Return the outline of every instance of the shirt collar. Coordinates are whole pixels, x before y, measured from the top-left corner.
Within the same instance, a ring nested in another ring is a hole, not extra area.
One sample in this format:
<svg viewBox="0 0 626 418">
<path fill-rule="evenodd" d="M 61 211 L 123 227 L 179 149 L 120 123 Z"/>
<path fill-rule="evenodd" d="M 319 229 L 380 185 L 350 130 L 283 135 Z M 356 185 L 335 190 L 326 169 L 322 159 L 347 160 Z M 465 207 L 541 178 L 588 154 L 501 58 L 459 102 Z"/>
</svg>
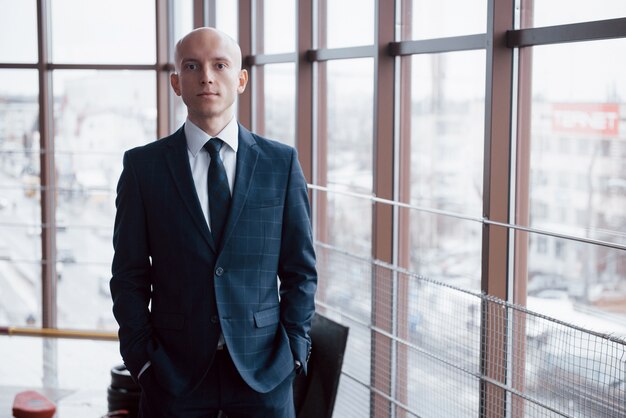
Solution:
<svg viewBox="0 0 626 418">
<path fill-rule="evenodd" d="M 195 157 L 205 144 L 212 137 L 205 132 L 188 119 L 187 119 L 184 125 L 184 131 L 186 138 L 188 149 L 192 154 Z M 226 144 L 235 152 L 237 152 L 238 146 L 238 133 L 239 129 L 235 116 L 231 120 L 216 137 L 220 139 Z"/>
</svg>

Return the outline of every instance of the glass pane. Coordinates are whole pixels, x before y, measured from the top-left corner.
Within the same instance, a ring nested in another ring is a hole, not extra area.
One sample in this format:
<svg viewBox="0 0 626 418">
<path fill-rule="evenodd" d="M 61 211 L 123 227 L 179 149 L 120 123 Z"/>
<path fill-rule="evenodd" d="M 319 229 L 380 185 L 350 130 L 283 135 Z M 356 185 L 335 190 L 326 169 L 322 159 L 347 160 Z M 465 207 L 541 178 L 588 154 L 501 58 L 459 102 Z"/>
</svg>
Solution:
<svg viewBox="0 0 626 418">
<path fill-rule="evenodd" d="M 537 234 L 531 234 L 528 246 L 528 263 L 527 306 L 532 311 L 595 331 L 626 338 L 626 261 L 625 251 Z"/>
<path fill-rule="evenodd" d="M 479 217 L 482 213 L 483 153 L 484 149 L 485 51 L 468 51 L 430 55 L 419 55 L 411 57 L 411 142 L 410 191 L 412 204 Z"/>
<path fill-rule="evenodd" d="M 9 63 L 34 63 L 38 61 L 37 33 L 37 18 L 36 1 L 32 0 L 15 1 L 13 0 L 0 0 L 0 31 L 0 62 Z"/>
<path fill-rule="evenodd" d="M 350 374 L 350 379 L 341 378 L 335 408 L 334 416 L 349 417 L 369 417 L 369 391 L 365 388 L 371 381 L 370 375 L 372 350 L 371 330 L 367 325 L 371 323 L 371 295 L 372 267 L 371 263 L 337 251 L 318 246 L 316 250 L 318 272 L 320 279 L 317 290 L 316 299 L 323 304 L 317 308 L 321 314 L 350 328 L 343 365 L 343 371 Z M 324 306 L 331 306 L 327 311 Z"/>
<path fill-rule="evenodd" d="M 269 138 L 275 139 L 295 147 L 295 64 L 291 63 L 264 65 L 265 134 Z"/>
<path fill-rule="evenodd" d="M 193 29 L 193 0 L 175 0 L 173 8 L 173 24 L 174 40 L 176 42 L 188 33 Z M 169 49 L 170 55 L 170 60 L 174 62 L 174 45 Z"/>
<path fill-rule="evenodd" d="M 216 28 L 230 35 L 233 39 L 238 40 L 238 2 L 230 0 L 216 0 Z"/>
<path fill-rule="evenodd" d="M 296 33 L 295 29 L 296 13 L 294 0 L 264 0 L 263 5 L 264 9 L 263 13 L 264 19 L 264 44 L 259 53 L 269 54 L 276 53 L 292 52 L 295 51 Z"/>
<path fill-rule="evenodd" d="M 71 63 L 98 63 L 151 64 L 156 61 L 155 1 L 151 0 L 138 0 L 134 1 L 114 0 L 103 2 L 76 0 L 56 0 L 51 3 L 52 55 L 54 62 Z"/>
<path fill-rule="evenodd" d="M 41 325 L 40 301 L 41 295 L 41 231 L 39 133 L 38 85 L 36 70 L 0 70 L 0 290 L 0 324 L 14 326 Z"/>
<path fill-rule="evenodd" d="M 626 244 L 626 217 L 623 210 L 626 205 L 626 173 L 623 162 L 626 158 L 626 135 L 619 125 L 623 118 L 626 83 L 622 77 L 626 62 L 613 52 L 626 46 L 626 40 L 618 40 L 535 47 L 533 52 L 530 173 L 530 226 L 558 232 L 563 234 Z M 528 245 L 527 304 L 529 309 L 588 329 L 621 337 L 626 336 L 626 310 L 626 259 L 622 250 L 541 235 L 531 234 Z"/>
<path fill-rule="evenodd" d="M 530 2 L 532 9 L 529 13 L 534 21 L 532 26 L 537 27 L 581 22 L 626 17 L 626 3 L 622 0 L 599 0 L 591 2 L 587 0 L 531 0 L 522 0 L 522 9 L 527 7 Z"/>
<path fill-rule="evenodd" d="M 176 0 L 174 7 L 174 42 L 176 42 L 192 30 L 193 30 L 193 2 L 190 0 Z M 170 87 L 169 91 L 171 107 L 171 116 L 173 123 L 172 129 L 174 130 L 178 129 L 186 119 L 187 111 L 181 97 L 176 95 Z M 175 48 L 173 44 L 169 50 L 170 54 L 170 61 L 174 63 L 174 54 Z"/>
<path fill-rule="evenodd" d="M 58 189 L 57 221 L 59 228 L 57 236 L 57 265 L 61 279 L 58 286 L 59 327 L 78 328 L 117 328 L 110 309 L 111 303 L 108 287 L 112 254 L 112 229 L 115 212 L 114 200 L 117 181 L 121 172 L 123 150 L 156 140 L 156 119 L 155 76 L 152 72 L 105 71 L 55 71 L 53 78 L 56 108 L 56 158 Z M 89 91 L 99 91 L 97 98 Z"/>
<path fill-rule="evenodd" d="M 626 60 L 619 59 L 614 51 L 626 49 L 626 39 L 608 41 L 580 43 L 541 47 L 535 47 L 533 53 L 530 176 L 530 226 L 570 235 L 626 244 L 626 171 L 624 162 L 626 158 L 626 131 L 620 125 L 626 113 L 626 79 L 622 76 L 626 71 Z"/>
<path fill-rule="evenodd" d="M 480 291 L 482 242 L 482 225 L 477 222 L 412 210 L 410 216 L 410 239 L 411 257 L 410 261 L 411 271 L 427 278 L 469 290 Z"/>
<path fill-rule="evenodd" d="M 424 0 L 413 0 L 408 6 L 413 10 L 405 10 L 402 16 L 411 26 L 411 34 L 406 38 L 415 40 L 485 33 L 487 29 L 487 0 L 442 0 L 438 1 Z"/>
<path fill-rule="evenodd" d="M 375 25 L 374 16 L 374 11 L 375 5 L 373 0 L 345 0 L 341 1 L 327 1 L 327 48 L 333 48 L 354 46 L 371 45 L 374 43 L 374 29 Z"/>
<path fill-rule="evenodd" d="M 327 103 L 326 115 L 327 119 L 327 183 L 331 188 L 358 193 L 371 194 L 373 178 L 372 157 L 373 141 L 373 59 L 360 59 L 331 61 L 326 64 L 328 81 L 326 97 Z M 371 247 L 371 200 L 364 198 L 358 198 L 337 194 L 319 195 L 327 201 L 328 242 L 359 255 L 369 256 Z"/>
</svg>

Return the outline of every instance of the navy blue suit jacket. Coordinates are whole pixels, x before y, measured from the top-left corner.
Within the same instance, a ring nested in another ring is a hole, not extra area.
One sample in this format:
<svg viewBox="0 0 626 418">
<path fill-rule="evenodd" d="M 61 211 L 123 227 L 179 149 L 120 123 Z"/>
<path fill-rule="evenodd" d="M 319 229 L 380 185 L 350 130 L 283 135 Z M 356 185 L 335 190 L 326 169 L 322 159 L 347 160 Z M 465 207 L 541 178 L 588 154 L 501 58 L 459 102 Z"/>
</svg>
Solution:
<svg viewBox="0 0 626 418">
<path fill-rule="evenodd" d="M 294 148 L 252 134 L 240 124 L 236 174 L 230 211 L 220 248 L 216 248 L 201 208 L 192 177 L 183 127 L 166 138 L 126 152 L 117 191 L 111 287 L 114 314 L 119 324 L 120 351 L 127 367 L 134 377 L 149 360 L 160 384 L 172 394 L 177 395 L 190 391 L 200 382 L 211 364 L 221 331 L 236 367 L 247 384 L 258 392 L 269 392 L 293 371 L 295 359 L 302 363 L 305 371 L 310 345 L 309 331 L 313 313 L 317 278 L 306 184 Z"/>
</svg>

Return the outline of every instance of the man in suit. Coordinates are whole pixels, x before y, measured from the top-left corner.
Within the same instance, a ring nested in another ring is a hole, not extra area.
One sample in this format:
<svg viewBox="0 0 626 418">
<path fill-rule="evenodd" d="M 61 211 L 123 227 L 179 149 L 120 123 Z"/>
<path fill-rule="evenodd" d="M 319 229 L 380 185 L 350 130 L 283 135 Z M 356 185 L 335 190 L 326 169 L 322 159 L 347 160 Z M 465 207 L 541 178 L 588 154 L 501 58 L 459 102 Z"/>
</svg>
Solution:
<svg viewBox="0 0 626 418">
<path fill-rule="evenodd" d="M 145 417 L 216 417 L 221 409 L 230 417 L 295 417 L 291 385 L 296 373 L 305 373 L 311 346 L 309 337 L 317 280 L 306 184 L 294 148 L 258 136 L 237 123 L 234 113 L 236 97 L 245 90 L 249 75 L 241 66 L 241 51 L 234 40 L 214 28 L 199 28 L 186 35 L 176 44 L 175 71 L 171 76 L 172 89 L 183 99 L 188 111 L 187 121 L 175 134 L 126 152 L 117 191 L 111 287 L 114 314 L 119 324 L 120 350 L 126 366 L 142 388 L 140 414 Z"/>
</svg>

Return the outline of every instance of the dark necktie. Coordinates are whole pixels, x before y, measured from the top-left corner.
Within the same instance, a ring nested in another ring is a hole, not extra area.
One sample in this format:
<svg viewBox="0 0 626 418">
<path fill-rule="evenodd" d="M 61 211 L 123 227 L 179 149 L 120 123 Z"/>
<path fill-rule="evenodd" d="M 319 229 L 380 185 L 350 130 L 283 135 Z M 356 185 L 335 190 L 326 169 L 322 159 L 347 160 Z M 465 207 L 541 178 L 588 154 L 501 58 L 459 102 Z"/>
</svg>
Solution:
<svg viewBox="0 0 626 418">
<path fill-rule="evenodd" d="M 203 147 L 209 152 L 211 159 L 208 174 L 208 189 L 210 222 L 210 226 L 216 246 L 219 250 L 223 231 L 229 210 L 231 197 L 228 181 L 223 162 L 220 157 L 219 152 L 224 142 L 218 138 L 211 138 Z"/>
</svg>

